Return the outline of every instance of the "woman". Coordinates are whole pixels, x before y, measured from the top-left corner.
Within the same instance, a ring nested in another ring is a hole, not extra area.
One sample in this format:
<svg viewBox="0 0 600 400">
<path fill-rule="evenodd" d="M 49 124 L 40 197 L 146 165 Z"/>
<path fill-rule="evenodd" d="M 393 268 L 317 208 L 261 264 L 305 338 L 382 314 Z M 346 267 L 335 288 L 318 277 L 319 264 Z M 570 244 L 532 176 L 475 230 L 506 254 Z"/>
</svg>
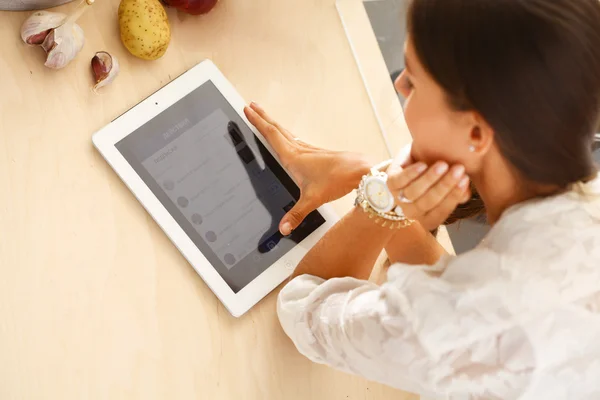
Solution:
<svg viewBox="0 0 600 400">
<path fill-rule="evenodd" d="M 600 399 L 600 189 L 590 149 L 600 109 L 600 3 L 596 0 L 413 0 L 408 15 L 409 39 L 406 46 L 406 69 L 394 85 L 406 97 L 405 117 L 413 138 L 411 160 L 403 169 L 393 164 L 388 171 L 388 185 L 412 225 L 394 231 L 380 226 L 357 206 L 308 253 L 279 295 L 278 312 L 281 324 L 300 352 L 312 360 L 405 390 L 440 398 L 519 399 Z M 355 189 L 371 165 L 360 156 L 317 149 L 299 141 L 267 116 L 260 107 L 253 105 L 245 110 L 248 118 L 263 133 L 302 187 L 302 196 L 296 208 L 282 220 L 281 232 L 288 235 L 310 211 Z M 457 257 L 446 256 L 429 231 L 437 227 L 470 198 L 470 182 L 482 198 L 492 230 L 478 248 Z M 383 247 L 395 265 L 389 269 L 386 283 L 379 286 L 365 280 Z"/>
</svg>

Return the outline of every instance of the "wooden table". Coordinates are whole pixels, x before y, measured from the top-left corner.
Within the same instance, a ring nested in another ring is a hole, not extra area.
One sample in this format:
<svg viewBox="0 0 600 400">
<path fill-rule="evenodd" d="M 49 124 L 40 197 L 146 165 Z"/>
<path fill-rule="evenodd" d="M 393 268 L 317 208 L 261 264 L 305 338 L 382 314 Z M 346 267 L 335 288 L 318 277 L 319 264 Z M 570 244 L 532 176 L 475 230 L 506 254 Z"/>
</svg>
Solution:
<svg viewBox="0 0 600 400">
<path fill-rule="evenodd" d="M 171 46 L 163 59 L 149 63 L 129 56 L 119 41 L 116 14 L 119 0 L 100 0 L 79 20 L 88 40 L 80 56 L 64 70 L 54 72 L 43 67 L 43 50 L 24 46 L 18 32 L 28 13 L 0 13 L 0 249 L 0 399 L 80 399 L 335 400 L 339 399 L 400 400 L 415 397 L 312 363 L 300 356 L 280 329 L 275 313 L 275 292 L 240 319 L 233 319 L 91 145 L 91 135 L 99 128 L 204 58 L 211 57 L 247 100 L 256 100 L 299 137 L 320 146 L 366 152 L 383 160 L 388 154 L 333 0 L 224 0 L 207 16 L 191 17 L 169 10 L 173 36 Z M 98 50 L 107 50 L 120 58 L 121 75 L 99 95 L 91 92 L 90 58 Z M 351 199 L 347 198 L 335 204 L 339 213 L 348 210 Z M 393 140 L 407 142 L 407 135 Z"/>
</svg>

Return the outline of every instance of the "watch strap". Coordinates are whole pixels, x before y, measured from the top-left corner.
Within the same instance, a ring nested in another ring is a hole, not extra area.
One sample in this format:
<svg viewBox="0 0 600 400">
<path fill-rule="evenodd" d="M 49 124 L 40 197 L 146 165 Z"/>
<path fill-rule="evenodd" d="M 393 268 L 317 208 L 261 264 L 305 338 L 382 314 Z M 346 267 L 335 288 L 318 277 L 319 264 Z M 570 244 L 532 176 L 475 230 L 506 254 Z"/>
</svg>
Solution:
<svg viewBox="0 0 600 400">
<path fill-rule="evenodd" d="M 377 164 L 370 169 L 372 177 L 373 176 L 375 176 L 382 172 L 383 169 L 387 169 L 393 162 L 393 159 L 389 159 L 387 160 L 382 162 L 378 164 Z"/>
<path fill-rule="evenodd" d="M 401 212 L 401 208 L 397 207 L 392 211 L 385 213 L 379 212 L 372 207 L 367 200 L 364 186 L 367 179 L 374 176 L 378 176 L 387 175 L 380 170 L 390 167 L 394 159 L 390 159 L 376 165 L 370 169 L 370 174 L 363 176 L 361 181 L 357 190 L 357 195 L 355 205 L 364 210 L 375 223 L 380 224 L 384 227 L 388 227 L 391 229 L 400 229 L 411 225 L 413 221 L 405 217 Z"/>
</svg>

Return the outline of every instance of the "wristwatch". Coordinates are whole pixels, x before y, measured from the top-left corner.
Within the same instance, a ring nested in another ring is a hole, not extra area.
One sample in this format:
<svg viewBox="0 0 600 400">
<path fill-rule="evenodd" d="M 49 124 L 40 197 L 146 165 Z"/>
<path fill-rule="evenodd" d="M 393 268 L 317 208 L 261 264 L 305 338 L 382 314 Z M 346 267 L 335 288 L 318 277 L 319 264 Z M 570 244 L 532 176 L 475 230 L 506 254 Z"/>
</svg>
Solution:
<svg viewBox="0 0 600 400">
<path fill-rule="evenodd" d="M 382 227 L 388 227 L 391 229 L 400 229 L 411 225 L 413 221 L 406 218 L 401 208 L 396 206 L 394 197 L 387 185 L 388 176 L 384 171 L 391 165 L 393 160 L 390 159 L 371 168 L 370 173 L 363 177 L 357 190 L 357 196 L 355 205 L 363 209 L 377 224 L 381 223 Z"/>
</svg>

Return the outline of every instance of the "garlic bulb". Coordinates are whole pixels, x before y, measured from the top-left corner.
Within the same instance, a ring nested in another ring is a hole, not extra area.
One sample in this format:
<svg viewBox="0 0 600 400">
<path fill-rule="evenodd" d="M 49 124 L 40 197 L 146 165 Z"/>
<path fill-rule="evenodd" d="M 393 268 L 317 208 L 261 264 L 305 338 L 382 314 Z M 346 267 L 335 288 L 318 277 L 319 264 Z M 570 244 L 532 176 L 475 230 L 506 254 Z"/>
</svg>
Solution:
<svg viewBox="0 0 600 400">
<path fill-rule="evenodd" d="M 62 14 L 42 11 L 36 12 L 27 19 L 22 26 L 21 31 L 21 36 L 24 42 L 33 45 L 39 45 L 46 51 L 47 55 L 45 65 L 50 68 L 59 69 L 65 66 L 76 57 L 83 47 L 85 41 L 83 30 L 74 22 L 88 9 L 87 5 L 91 5 L 94 0 L 84 0 L 73 13 L 68 16 Z"/>
<path fill-rule="evenodd" d="M 60 69 L 67 65 L 82 49 L 85 41 L 83 31 L 76 23 L 66 23 L 50 31 L 41 46 L 46 51 L 47 55 L 45 66 L 55 69 Z"/>
<path fill-rule="evenodd" d="M 44 41 L 51 30 L 63 24 L 66 18 L 66 14 L 44 11 L 39 11 L 32 14 L 23 24 L 21 28 L 21 37 L 24 42 L 31 45 L 41 45 Z"/>
<path fill-rule="evenodd" d="M 107 85 L 112 82 L 119 72 L 119 64 L 117 58 L 103 51 L 101 52 L 97 52 L 92 59 L 91 64 L 95 79 L 95 84 L 92 90 L 96 91 L 100 88 Z"/>
</svg>

